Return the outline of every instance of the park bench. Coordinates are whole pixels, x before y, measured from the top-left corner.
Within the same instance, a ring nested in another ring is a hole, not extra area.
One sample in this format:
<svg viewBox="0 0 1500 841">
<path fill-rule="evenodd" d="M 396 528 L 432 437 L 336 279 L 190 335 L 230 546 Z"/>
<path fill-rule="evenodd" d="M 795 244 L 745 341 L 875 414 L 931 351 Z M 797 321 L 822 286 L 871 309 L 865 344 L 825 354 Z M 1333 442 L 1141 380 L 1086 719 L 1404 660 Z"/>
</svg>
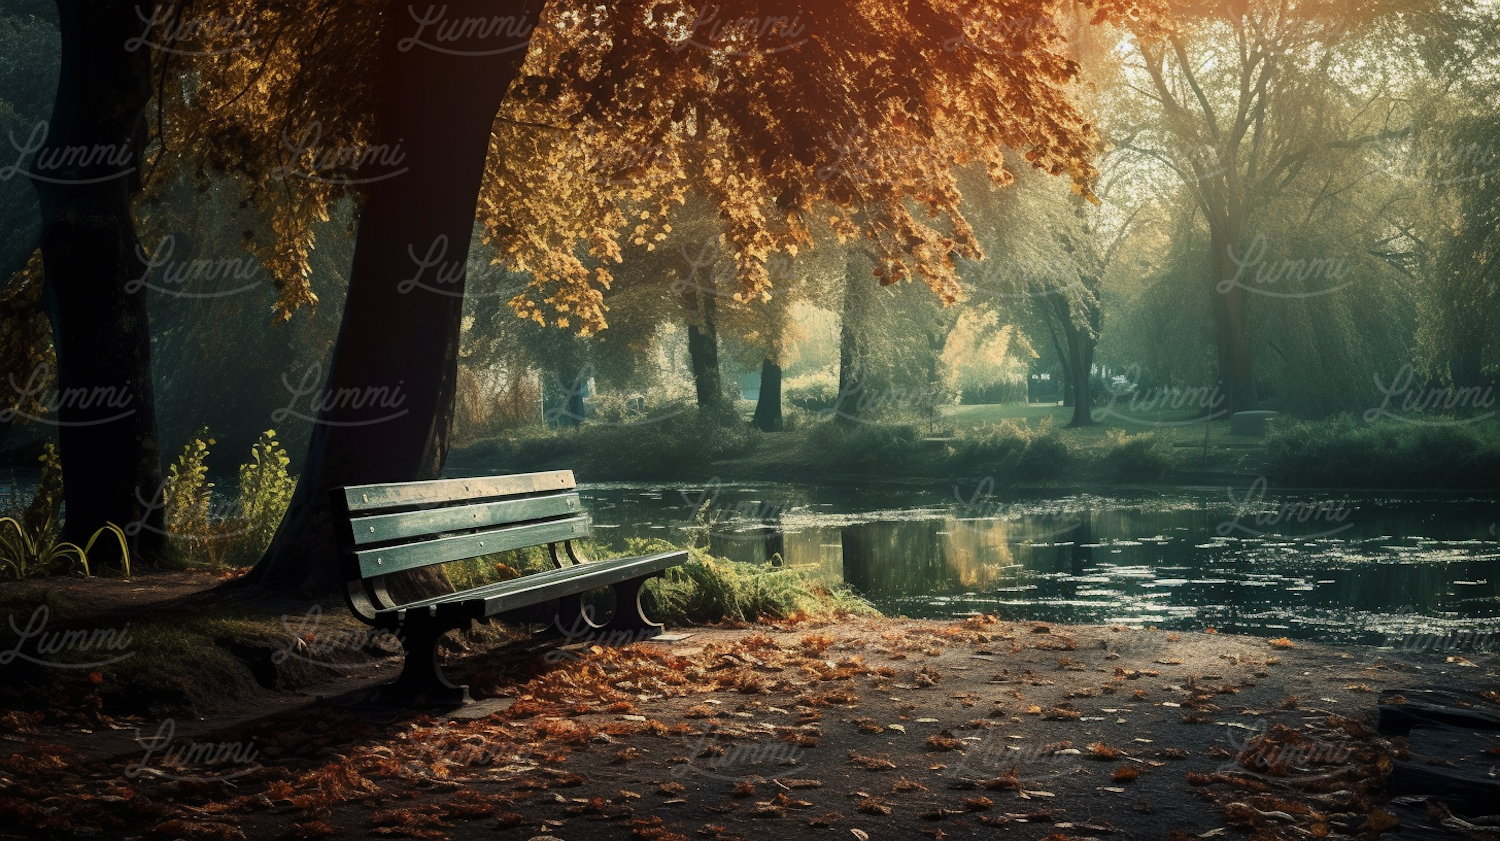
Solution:
<svg viewBox="0 0 1500 841">
<path fill-rule="evenodd" d="M 346 600 L 355 617 L 376 628 L 394 633 L 406 648 L 405 668 L 384 696 L 405 703 L 423 696 L 430 705 L 468 703 L 467 687 L 450 683 L 443 674 L 436 647 L 446 632 L 469 628 L 474 621 L 529 619 L 549 615 L 551 629 L 569 637 L 598 633 L 613 641 L 645 639 L 660 633 L 662 626 L 647 617 L 639 600 L 644 582 L 688 558 L 685 550 L 589 562 L 582 558 L 574 542 L 590 536 L 590 520 L 581 503 L 571 470 L 516 475 L 342 487 L 330 490 Z M 556 568 L 458 592 L 402 603 L 392 598 L 386 577 L 394 573 L 545 545 Z M 582 594 L 604 586 L 614 588 L 616 606 L 611 620 L 597 624 Z"/>
</svg>

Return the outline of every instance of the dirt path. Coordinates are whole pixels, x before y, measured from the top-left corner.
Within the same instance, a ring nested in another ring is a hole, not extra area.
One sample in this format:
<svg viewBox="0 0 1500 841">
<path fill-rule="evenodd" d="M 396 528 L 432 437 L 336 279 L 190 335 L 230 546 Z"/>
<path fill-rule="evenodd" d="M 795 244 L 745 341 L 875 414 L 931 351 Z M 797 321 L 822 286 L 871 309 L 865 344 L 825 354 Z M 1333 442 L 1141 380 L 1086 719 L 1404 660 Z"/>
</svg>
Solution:
<svg viewBox="0 0 1500 841">
<path fill-rule="evenodd" d="M 388 835 L 429 838 L 911 838 L 932 837 L 1207 838 L 1251 832 L 1261 838 L 1374 838 L 1384 831 L 1408 834 L 1426 819 L 1420 809 L 1383 809 L 1381 758 L 1402 748 L 1371 733 L 1378 690 L 1434 685 L 1470 692 L 1496 687 L 1497 658 L 1475 655 L 1467 666 L 1442 655 L 1300 644 L 1280 649 L 1262 639 L 1211 634 L 979 621 L 852 620 L 824 627 L 685 630 L 686 638 L 627 647 L 477 651 L 455 661 L 450 672 L 469 683 L 482 704 L 448 716 L 362 705 L 367 682 L 309 704 L 296 698 L 261 716 L 181 737 L 142 721 L 146 740 L 130 752 L 90 763 L 59 756 L 53 732 L 7 733 L 12 756 L 0 764 L 0 831 L 38 836 L 97 831 L 104 837 L 254 838 Z M 1461 762 L 1482 762 L 1488 743 L 1478 744 Z"/>
</svg>

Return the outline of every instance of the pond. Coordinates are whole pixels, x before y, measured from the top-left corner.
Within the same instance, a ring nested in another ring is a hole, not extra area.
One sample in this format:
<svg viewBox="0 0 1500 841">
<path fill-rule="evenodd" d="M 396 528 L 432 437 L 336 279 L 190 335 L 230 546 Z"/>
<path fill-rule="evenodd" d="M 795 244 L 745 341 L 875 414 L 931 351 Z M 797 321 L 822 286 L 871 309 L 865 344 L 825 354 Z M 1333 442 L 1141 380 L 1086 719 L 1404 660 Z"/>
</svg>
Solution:
<svg viewBox="0 0 1500 841">
<path fill-rule="evenodd" d="M 990 481 L 938 486 L 885 484 L 861 487 L 712 482 L 706 485 L 649 483 L 583 485 L 599 543 L 622 551 L 629 538 L 662 538 L 678 545 L 707 545 L 715 555 L 761 564 L 774 557 L 829 584 L 847 584 L 887 614 L 936 619 L 991 612 L 1007 619 L 1142 626 L 1374 644 L 1415 632 L 1500 642 L 1500 507 L 1494 497 L 1416 493 L 1348 495 L 1284 494 L 1259 484 L 1248 488 L 1154 489 L 1052 498 L 997 492 Z M 0 503 L 18 504 L 31 497 L 35 475 L 0 472 Z"/>
<path fill-rule="evenodd" d="M 1335 642 L 1381 643 L 1389 635 L 1412 632 L 1489 634 L 1500 630 L 1500 545 L 1496 539 L 1497 504 L 1494 498 L 1421 494 L 1348 496 L 1282 495 L 1258 483 L 1250 488 L 1176 489 L 1046 498 L 996 493 L 991 482 L 954 487 L 889 486 L 858 488 L 719 483 L 709 485 L 599 484 L 583 489 L 602 544 L 622 549 L 628 537 L 661 537 L 683 546 L 693 541 L 731 559 L 761 563 L 774 555 L 830 584 L 846 583 L 889 615 L 934 618 L 991 613 L 1010 619 L 1200 629 Z"/>
</svg>

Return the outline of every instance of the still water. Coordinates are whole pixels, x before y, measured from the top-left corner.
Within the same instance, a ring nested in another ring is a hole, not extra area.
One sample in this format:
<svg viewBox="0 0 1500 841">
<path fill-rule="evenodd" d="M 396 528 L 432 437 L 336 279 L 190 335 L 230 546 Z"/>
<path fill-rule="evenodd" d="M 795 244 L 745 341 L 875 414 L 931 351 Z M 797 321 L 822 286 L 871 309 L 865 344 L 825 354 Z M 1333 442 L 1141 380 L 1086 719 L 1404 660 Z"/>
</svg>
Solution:
<svg viewBox="0 0 1500 841">
<path fill-rule="evenodd" d="M 622 550 L 628 538 L 662 538 L 680 546 L 696 543 L 735 560 L 765 563 L 773 556 L 830 584 L 847 584 L 887 614 L 940 619 L 988 612 L 1009 619 L 1202 629 L 1337 642 L 1379 643 L 1412 632 L 1500 640 L 1500 500 L 1494 497 L 1411 493 L 1372 495 L 1287 495 L 1260 487 L 1146 490 L 1103 496 L 1034 497 L 996 493 L 991 484 L 970 482 L 957 486 L 883 485 L 863 488 L 765 484 L 596 484 L 582 487 L 599 543 Z M 0 471 L 0 508 L 21 508 L 34 492 L 35 473 Z"/>
<path fill-rule="evenodd" d="M 1500 509 L 1495 498 L 1409 494 L 1370 496 L 1285 496 L 1264 487 L 1145 491 L 1132 495 L 1029 498 L 995 494 L 991 485 L 970 483 L 966 486 L 850 488 L 749 484 L 678 485 L 606 484 L 584 487 L 599 542 L 621 549 L 629 537 L 658 537 L 683 545 L 694 541 L 732 559 L 762 563 L 774 555 L 828 583 L 846 583 L 889 615 L 936 618 L 983 612 L 1014 619 L 1205 629 L 1336 642 L 1380 642 L 1388 634 L 1411 631 L 1481 634 L 1500 631 L 1500 545 L 1495 538 Z"/>
</svg>

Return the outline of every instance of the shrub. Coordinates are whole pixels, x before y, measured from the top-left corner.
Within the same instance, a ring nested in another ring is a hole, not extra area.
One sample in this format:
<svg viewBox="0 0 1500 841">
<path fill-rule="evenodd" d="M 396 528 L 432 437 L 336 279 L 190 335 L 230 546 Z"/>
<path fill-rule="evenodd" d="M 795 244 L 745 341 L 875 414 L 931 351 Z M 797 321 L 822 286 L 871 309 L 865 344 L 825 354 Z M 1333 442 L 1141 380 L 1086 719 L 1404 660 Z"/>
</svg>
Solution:
<svg viewBox="0 0 1500 841">
<path fill-rule="evenodd" d="M 213 483 L 208 481 L 206 460 L 209 446 L 215 443 L 205 429 L 186 445 L 183 452 L 169 467 L 164 489 L 165 525 L 169 534 L 190 540 L 203 539 L 212 534 L 210 512 Z"/>
<path fill-rule="evenodd" d="M 818 619 L 878 615 L 873 606 L 845 587 L 829 588 L 802 571 L 780 567 L 736 562 L 712 556 L 695 546 L 685 564 L 667 570 L 662 578 L 654 579 L 647 586 L 655 602 L 657 618 L 670 624 L 688 624 L 729 621 L 752 622 L 763 620 Z M 636 540 L 630 542 L 629 550 L 632 555 L 677 549 L 663 540 Z"/>
<path fill-rule="evenodd" d="M 1107 432 L 1110 449 L 1104 456 L 1104 463 L 1115 478 L 1128 481 L 1160 481 L 1168 477 L 1178 466 L 1177 453 L 1170 443 L 1158 435 L 1147 433 L 1132 435 L 1118 429 L 1112 429 Z"/>
<path fill-rule="evenodd" d="M 252 447 L 250 461 L 240 467 L 238 496 L 230 506 L 215 506 L 214 483 L 208 480 L 207 459 L 214 441 L 205 429 L 189 443 L 168 470 L 163 495 L 169 551 L 173 560 L 181 565 L 238 566 L 253 563 L 268 547 L 295 491 L 296 479 L 288 473 L 289 458 L 277 442 L 275 430 L 265 431 Z"/>
<path fill-rule="evenodd" d="M 833 421 L 824 421 L 816 424 L 809 430 L 806 441 L 804 459 L 819 472 L 864 473 L 895 469 L 918 452 L 921 445 L 919 429 L 914 425 L 860 424 L 844 424 Z"/>
<path fill-rule="evenodd" d="M 1068 467 L 1073 458 L 1073 452 L 1055 424 L 1048 420 L 1034 427 L 1017 420 L 1008 420 L 961 433 L 950 451 L 950 459 L 955 470 L 972 470 L 977 468 L 1003 475 L 1011 475 L 1025 479 L 1039 479 L 1055 477 Z"/>
<path fill-rule="evenodd" d="M 252 447 L 251 460 L 239 468 L 239 509 L 243 520 L 244 538 L 239 549 L 252 560 L 268 548 L 295 491 L 297 482 L 287 471 L 290 462 L 286 453 L 277 443 L 275 430 L 266 430 Z"/>
<path fill-rule="evenodd" d="M 789 405 L 808 411 L 828 411 L 836 405 L 838 398 L 838 375 L 836 369 L 830 367 L 816 371 L 786 379 L 783 385 L 783 399 Z"/>
<path fill-rule="evenodd" d="M 1491 422 L 1458 426 L 1413 425 L 1394 422 L 1364 423 L 1346 414 L 1326 421 L 1277 424 L 1266 437 L 1271 471 L 1282 484 L 1309 486 L 1377 488 L 1494 488 L 1500 481 L 1500 428 Z"/>
</svg>

